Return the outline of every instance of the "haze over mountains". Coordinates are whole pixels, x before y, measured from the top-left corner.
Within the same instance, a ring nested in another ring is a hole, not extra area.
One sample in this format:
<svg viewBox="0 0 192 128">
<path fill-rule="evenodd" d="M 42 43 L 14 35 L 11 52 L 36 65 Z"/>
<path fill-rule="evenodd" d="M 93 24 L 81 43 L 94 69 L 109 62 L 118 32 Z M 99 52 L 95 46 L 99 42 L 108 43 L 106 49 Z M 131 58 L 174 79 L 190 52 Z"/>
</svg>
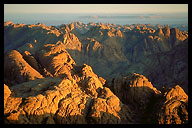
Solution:
<svg viewBox="0 0 192 128">
<path fill-rule="evenodd" d="M 96 23 L 92 22 L 88 23 L 76 22 L 54 26 L 47 26 L 43 23 L 33 24 L 16 24 L 8 20 L 4 25 L 4 106 L 5 122 L 8 123 L 161 123 L 165 124 L 174 123 L 187 123 L 188 121 L 188 56 L 188 29 L 179 25 L 177 28 L 166 25 L 136 24 L 128 25 Z M 85 18 L 103 18 L 101 17 L 82 17 Z"/>
<path fill-rule="evenodd" d="M 124 25 L 135 24 L 150 24 L 154 25 L 158 24 L 162 25 L 169 24 L 170 26 L 171 27 L 177 25 L 177 27 L 182 26 L 180 25 L 185 26 L 185 29 L 189 28 L 188 27 L 188 13 L 155 13 L 157 14 L 151 13 L 140 13 L 136 14 L 112 13 L 66 13 L 15 13 L 11 14 L 7 13 L 4 17 L 4 22 L 10 20 L 15 23 L 34 24 L 41 22 L 48 26 L 54 26 L 62 24 L 70 24 L 71 22 L 80 21 L 86 24 L 90 22 L 95 22 L 95 23 L 99 22 L 106 23 L 111 23 Z"/>
</svg>

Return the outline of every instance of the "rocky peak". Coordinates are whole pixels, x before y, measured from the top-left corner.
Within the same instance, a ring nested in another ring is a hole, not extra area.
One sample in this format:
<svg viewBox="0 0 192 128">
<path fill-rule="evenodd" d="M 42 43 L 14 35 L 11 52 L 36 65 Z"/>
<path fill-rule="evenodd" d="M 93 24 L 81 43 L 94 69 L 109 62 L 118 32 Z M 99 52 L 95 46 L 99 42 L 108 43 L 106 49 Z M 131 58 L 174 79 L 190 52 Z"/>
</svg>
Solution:
<svg viewBox="0 0 192 128">
<path fill-rule="evenodd" d="M 167 26 L 162 29 L 165 37 L 169 38 L 170 36 L 170 30 L 169 26 Z"/>
<path fill-rule="evenodd" d="M 13 25 L 12 21 L 11 21 L 7 20 L 9 21 L 4 22 L 4 26 Z"/>
<path fill-rule="evenodd" d="M 166 87 L 178 84 L 178 80 L 188 90 L 188 83 L 183 82 L 188 80 L 186 72 L 188 68 L 187 63 L 187 55 L 183 56 L 183 52 L 187 54 L 188 42 L 188 32 L 178 30 L 160 26 L 157 31 L 157 27 L 140 24 L 126 26 L 110 24 L 96 23 L 87 24 L 75 23 L 63 25 L 59 28 L 48 26 L 43 24 L 27 25 L 23 27 L 19 24 L 6 23 L 9 25 L 4 27 L 4 42 L 5 46 L 8 50 L 15 49 L 4 56 L 4 81 L 6 85 L 4 85 L 4 118 L 6 123 L 35 123 L 39 124 L 44 123 L 59 123 L 63 124 L 68 123 L 132 123 L 143 123 L 140 119 L 147 120 L 154 119 L 159 121 L 156 123 L 186 123 L 188 119 L 188 96 L 178 85 L 173 88 L 163 91 L 156 90 L 156 87 L 160 87 L 163 83 Z M 137 72 L 147 75 L 149 80 L 143 75 L 135 73 L 131 74 L 116 76 L 120 73 Z M 111 81 L 105 80 L 104 77 L 114 77 Z M 176 42 L 178 46 L 172 49 L 172 43 Z M 157 115 L 151 117 L 151 112 Z M 77 65 L 74 60 L 82 65 Z M 13 26 L 21 26 L 19 29 Z M 95 75 L 94 71 L 99 73 Z"/>
<path fill-rule="evenodd" d="M 134 106 L 135 106 L 139 107 L 134 109 L 140 109 L 144 110 L 147 106 L 147 105 L 150 101 L 149 100 L 151 96 L 156 94 L 160 94 L 161 92 L 154 87 L 148 80 L 145 76 L 136 73 L 125 76 L 120 76 L 112 79 L 111 83 L 108 84 L 109 88 L 111 88 L 114 93 L 119 97 L 122 102 L 126 104 L 130 104 Z M 127 95 L 128 94 L 130 95 Z"/>
<path fill-rule="evenodd" d="M 163 102 L 162 100 L 158 102 L 160 103 L 157 105 L 162 107 L 157 107 L 157 109 L 158 111 L 154 113 L 157 113 L 158 117 L 157 117 L 159 125 L 160 124 L 183 124 L 188 123 L 188 97 L 187 95 L 182 88 L 178 85 L 177 85 L 172 88 L 168 89 L 164 94 Z"/>
<path fill-rule="evenodd" d="M 101 24 L 100 27 L 100 29 L 110 29 L 110 27 L 105 25 L 106 24 Z"/>
<path fill-rule="evenodd" d="M 121 37 L 123 37 L 122 33 L 119 29 L 116 33 L 116 36 Z"/>
<path fill-rule="evenodd" d="M 110 37 L 114 37 L 115 35 L 113 32 L 109 31 L 108 30 L 107 35 Z"/>
<path fill-rule="evenodd" d="M 164 34 L 162 28 L 158 28 L 155 32 L 154 34 L 157 36 L 164 36 Z"/>
<path fill-rule="evenodd" d="M 4 57 L 4 65 L 6 65 L 4 69 L 4 76 L 8 81 L 6 82 L 10 85 L 13 85 L 24 82 L 31 80 L 34 80 L 39 78 L 43 78 L 43 76 L 37 71 L 33 68 L 24 60 L 22 55 L 17 51 L 15 50 L 10 51 L 12 52 L 7 53 Z"/>
<path fill-rule="evenodd" d="M 10 89 L 14 92 L 14 96 L 10 96 L 11 92 L 10 92 L 8 87 L 4 85 L 5 90 L 4 93 L 5 107 L 4 111 L 6 123 L 17 123 L 21 124 L 26 123 L 32 123 L 39 124 L 44 123 L 48 124 L 61 123 L 59 124 L 74 123 L 115 123 L 121 123 L 125 122 L 128 123 L 133 121 L 131 118 L 131 113 L 128 106 L 124 105 L 119 99 L 118 97 L 114 95 L 109 88 L 103 86 L 105 80 L 95 74 L 90 66 L 85 64 L 79 67 L 80 68 L 77 72 L 78 66 L 76 68 L 72 67 L 75 72 L 72 73 L 72 70 L 68 70 L 68 72 L 72 77 L 70 78 L 67 76 L 61 78 L 59 77 L 48 77 L 41 79 L 25 82 L 14 86 Z M 67 67 L 63 66 L 69 66 L 70 61 L 64 61 L 69 57 L 62 57 L 67 54 L 62 48 L 62 44 L 58 43 L 58 45 L 52 44 L 48 44 L 44 46 L 44 48 L 39 51 L 41 53 L 35 54 L 38 58 L 40 64 L 47 69 L 55 68 L 54 71 L 60 72 Z M 58 59 L 62 59 L 62 61 L 58 61 Z M 59 67 L 59 70 L 56 68 Z M 51 61 L 47 60 L 50 59 Z"/>
<path fill-rule="evenodd" d="M 72 33 L 66 33 L 63 38 L 64 38 L 64 39 L 63 43 L 66 49 L 69 49 L 81 51 L 82 47 L 82 45 L 78 38 L 79 37 L 77 37 Z"/>
<path fill-rule="evenodd" d="M 166 100 L 170 100 L 175 99 L 185 102 L 188 100 L 188 96 L 187 95 L 182 88 L 178 85 L 175 86 L 167 91 L 164 95 L 166 98 Z"/>
<path fill-rule="evenodd" d="M 177 28 L 173 28 L 169 31 L 171 32 L 171 37 L 172 35 L 173 40 L 177 40 L 175 39 L 182 41 L 183 41 L 188 38 L 188 35 L 181 31 Z"/>
<path fill-rule="evenodd" d="M 44 45 L 44 47 L 36 53 L 36 57 L 38 58 L 38 62 L 49 72 L 54 76 L 59 76 L 68 75 L 66 76 L 71 77 L 70 69 L 71 70 L 75 64 L 74 60 L 72 58 L 66 50 L 64 44 L 60 42 L 57 42 L 57 44 L 50 44 Z"/>
</svg>

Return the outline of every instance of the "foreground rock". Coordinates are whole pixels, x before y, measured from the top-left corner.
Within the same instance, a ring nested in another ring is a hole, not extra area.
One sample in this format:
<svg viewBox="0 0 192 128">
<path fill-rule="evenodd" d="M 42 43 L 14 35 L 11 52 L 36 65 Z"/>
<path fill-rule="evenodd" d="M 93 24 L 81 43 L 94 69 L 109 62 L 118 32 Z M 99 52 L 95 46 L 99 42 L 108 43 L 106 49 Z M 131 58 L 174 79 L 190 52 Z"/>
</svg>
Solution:
<svg viewBox="0 0 192 128">
<path fill-rule="evenodd" d="M 132 113 L 132 118 L 138 123 L 145 123 L 149 124 L 153 123 L 158 124 L 181 124 L 188 123 L 188 97 L 187 95 L 182 88 L 178 85 L 171 88 L 165 89 L 167 88 L 162 88 L 161 91 L 157 90 L 148 80 L 145 76 L 139 74 L 133 73 L 135 74 L 130 74 L 126 76 L 120 76 L 113 79 L 111 83 L 106 83 L 105 87 L 106 86 L 109 87 L 120 100 L 129 107 Z"/>
<path fill-rule="evenodd" d="M 154 87 L 148 80 L 145 76 L 138 74 L 134 73 L 127 76 L 123 76 L 117 77 L 112 80 L 112 83 L 109 84 L 109 88 L 111 88 L 114 93 L 121 99 L 121 101 L 134 107 L 135 110 L 144 110 L 147 106 L 149 102 L 150 98 L 151 97 L 155 95 L 162 93 Z"/>
<path fill-rule="evenodd" d="M 188 123 L 188 97 L 187 95 L 182 88 L 178 85 L 176 85 L 176 86 L 170 89 L 166 92 L 164 94 L 164 98 L 161 106 L 162 106 L 160 110 L 158 112 L 158 123 L 161 124 L 179 124 Z"/>
<path fill-rule="evenodd" d="M 75 63 L 68 53 L 63 48 L 62 50 L 62 45 L 46 45 L 47 48 L 41 51 L 36 56 L 38 57 L 40 64 L 44 66 L 54 77 L 48 77 L 40 79 L 33 80 L 12 86 L 10 88 L 12 91 L 11 93 L 8 87 L 4 85 L 5 89 L 4 98 L 5 96 L 4 103 L 5 103 L 4 107 L 5 123 L 32 124 L 55 124 L 53 123 L 65 124 L 78 123 L 76 124 L 97 123 L 131 123 L 135 120 L 132 120 L 131 113 L 129 107 L 122 103 L 117 96 L 114 95 L 109 88 L 102 86 L 106 81 L 102 78 L 97 76 L 93 71 L 91 67 L 85 64 L 81 66 L 76 66 Z"/>
<path fill-rule="evenodd" d="M 120 101 L 118 97 L 113 94 L 107 87 L 103 88 L 102 83 L 97 89 L 93 87 L 98 84 L 93 80 L 92 81 L 93 77 L 88 77 L 91 79 L 83 79 L 88 83 L 85 85 L 78 84 L 78 81 L 74 80 L 55 78 L 48 77 L 46 78 L 27 82 L 11 87 L 11 89 L 13 94 L 10 97 L 9 94 L 5 93 L 5 97 L 8 97 L 5 100 L 4 116 L 5 114 L 6 123 L 32 124 L 40 124 L 44 123 L 49 124 L 59 123 L 64 124 L 79 123 L 77 124 L 92 123 L 124 123 L 122 122 L 131 123 L 132 121 L 130 115 L 129 107 L 125 105 Z M 85 88 L 82 86 L 89 86 L 90 89 Z"/>
</svg>

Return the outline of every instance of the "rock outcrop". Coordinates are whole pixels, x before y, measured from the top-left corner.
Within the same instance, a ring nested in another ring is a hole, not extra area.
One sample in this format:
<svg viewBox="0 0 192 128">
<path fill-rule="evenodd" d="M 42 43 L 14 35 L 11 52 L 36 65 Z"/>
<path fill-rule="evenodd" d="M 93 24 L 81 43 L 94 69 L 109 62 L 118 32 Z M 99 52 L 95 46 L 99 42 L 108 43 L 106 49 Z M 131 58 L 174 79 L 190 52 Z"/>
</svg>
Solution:
<svg viewBox="0 0 192 128">
<path fill-rule="evenodd" d="M 151 96 L 157 94 L 162 93 L 156 89 L 148 80 L 145 76 L 138 74 L 134 73 L 127 76 L 122 76 L 115 78 L 113 78 L 112 83 L 108 85 L 112 90 L 124 103 L 133 105 L 136 104 L 135 106 L 139 107 L 137 108 L 142 110 L 146 108 L 146 106 L 148 103 Z M 135 109 L 137 109 L 136 107 Z M 127 95 L 128 94 L 130 95 Z M 140 107 L 142 108 L 139 108 Z"/>
<path fill-rule="evenodd" d="M 161 89 L 161 91 L 157 90 L 148 80 L 147 78 L 142 75 L 140 75 L 135 73 L 127 76 L 120 76 L 115 78 L 110 82 L 112 83 L 106 83 L 105 87 L 106 86 L 109 87 L 114 93 L 125 105 L 129 106 L 130 110 L 132 113 L 132 118 L 135 122 L 151 124 L 151 123 L 164 124 L 184 124 L 188 123 L 188 96 L 182 88 L 178 85 L 175 86 L 171 88 L 167 88 L 165 87 Z"/>
<path fill-rule="evenodd" d="M 164 98 L 162 102 L 161 100 L 161 106 L 162 106 L 158 112 L 157 111 L 158 119 L 157 117 L 159 125 L 160 124 L 181 124 L 188 123 L 188 97 L 187 95 L 182 88 L 178 85 L 177 85 L 172 88 L 171 88 L 164 93 Z"/>
<path fill-rule="evenodd" d="M 28 81 L 29 80 L 33 80 L 43 78 L 43 76 L 37 71 L 33 68 L 24 60 L 22 55 L 17 51 L 15 50 L 10 51 L 12 52 L 7 53 L 4 57 L 4 66 L 5 64 L 4 71 L 4 79 L 5 79 L 7 84 L 9 85 L 13 85 Z"/>
<path fill-rule="evenodd" d="M 4 108 L 5 106 L 5 105 L 9 96 L 10 96 L 11 92 L 8 86 L 4 84 Z"/>
<path fill-rule="evenodd" d="M 178 84 L 184 89 L 187 94 L 188 92 L 188 40 L 186 40 L 179 45 L 175 47 L 171 50 L 166 52 L 163 52 L 155 54 L 150 55 L 142 59 L 138 62 L 124 68 L 118 69 L 125 73 L 127 70 L 127 74 L 129 72 L 136 72 L 145 76 L 154 84 L 156 88 L 160 89 L 163 86 L 169 87 L 173 87 L 174 85 Z"/>
<path fill-rule="evenodd" d="M 114 93 L 122 102 L 130 107 L 132 112 L 137 116 L 132 117 L 139 122 L 140 122 L 141 119 L 143 115 L 147 110 L 148 112 L 149 105 L 154 101 L 152 101 L 154 97 L 157 97 L 162 93 L 154 87 L 148 80 L 145 76 L 139 74 L 133 73 L 135 74 L 132 74 L 124 76 L 120 76 L 112 79 L 113 80 L 109 83 L 106 83 L 106 86 L 110 88 Z M 146 123 L 145 121 L 144 123 Z"/>
<path fill-rule="evenodd" d="M 44 45 L 44 47 L 35 54 L 36 57 L 38 61 L 41 65 L 47 71 L 53 76 L 58 76 L 69 75 L 70 78 L 70 74 L 69 73 L 75 63 L 74 61 L 69 54 L 65 49 L 65 46 L 60 42 L 56 43 L 58 44 L 50 44 Z"/>
</svg>

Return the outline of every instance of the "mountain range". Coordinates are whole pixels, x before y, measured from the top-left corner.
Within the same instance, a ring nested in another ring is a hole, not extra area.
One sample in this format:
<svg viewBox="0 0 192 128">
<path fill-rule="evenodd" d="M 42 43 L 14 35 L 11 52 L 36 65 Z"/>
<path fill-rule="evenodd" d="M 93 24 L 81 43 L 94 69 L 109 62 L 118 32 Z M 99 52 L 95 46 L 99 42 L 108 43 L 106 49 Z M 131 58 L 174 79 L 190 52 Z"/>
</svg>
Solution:
<svg viewBox="0 0 192 128">
<path fill-rule="evenodd" d="M 43 23 L 33 24 L 15 24 L 10 21 L 4 22 L 4 117 L 5 123 L 38 123 L 59 123 L 63 124 L 70 123 L 85 123 L 92 124 L 99 123 L 103 124 L 110 123 L 140 123 L 179 124 L 188 122 L 188 31 L 171 28 L 167 26 L 144 24 L 123 25 L 96 23 L 91 22 L 87 24 L 80 22 L 74 22 L 70 24 L 64 24 L 57 26 L 47 26 Z"/>
</svg>

